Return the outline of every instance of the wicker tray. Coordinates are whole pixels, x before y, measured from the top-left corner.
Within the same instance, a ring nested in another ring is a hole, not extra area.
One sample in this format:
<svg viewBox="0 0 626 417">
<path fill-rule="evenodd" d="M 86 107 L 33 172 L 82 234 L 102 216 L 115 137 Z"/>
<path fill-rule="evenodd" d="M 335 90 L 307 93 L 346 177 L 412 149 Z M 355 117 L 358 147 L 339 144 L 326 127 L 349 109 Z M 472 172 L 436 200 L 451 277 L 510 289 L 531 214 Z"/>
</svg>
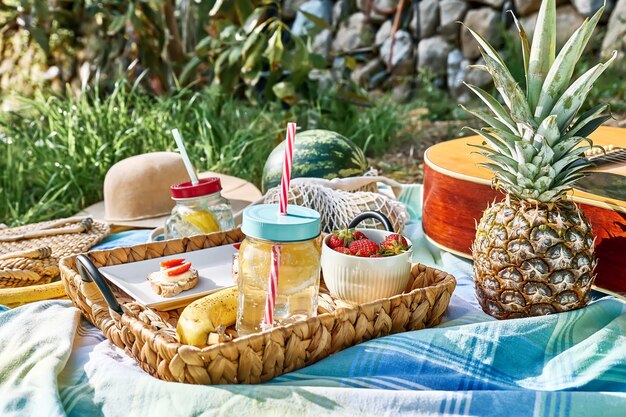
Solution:
<svg viewBox="0 0 626 417">
<path fill-rule="evenodd" d="M 176 339 L 175 326 L 181 310 L 165 312 L 150 310 L 136 303 L 115 286 L 111 287 L 123 311 L 121 315 L 109 308 L 95 283 L 83 281 L 76 268 L 76 255 L 62 259 L 60 267 L 67 294 L 91 323 L 100 328 L 109 340 L 127 352 L 148 373 L 163 380 L 199 384 L 259 383 L 304 367 L 343 349 L 368 340 L 399 332 L 422 329 L 438 324 L 447 307 L 456 282 L 452 275 L 420 264 L 413 264 L 409 286 L 403 294 L 357 306 L 351 306 L 333 299 L 322 284 L 320 292 L 320 306 L 317 317 L 203 348 L 180 344 Z M 231 231 L 103 251 L 94 251 L 86 254 L 96 267 L 121 264 L 212 247 L 241 241 L 244 237 L 239 228 Z"/>
</svg>

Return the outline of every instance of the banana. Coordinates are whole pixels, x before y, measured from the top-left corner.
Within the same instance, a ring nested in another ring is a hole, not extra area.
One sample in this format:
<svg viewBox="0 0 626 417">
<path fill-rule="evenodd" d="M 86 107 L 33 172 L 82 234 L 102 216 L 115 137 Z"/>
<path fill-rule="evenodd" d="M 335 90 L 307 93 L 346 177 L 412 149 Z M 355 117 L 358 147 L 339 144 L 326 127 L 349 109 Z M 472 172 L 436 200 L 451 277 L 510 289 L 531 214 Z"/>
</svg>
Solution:
<svg viewBox="0 0 626 417">
<path fill-rule="evenodd" d="M 26 287 L 11 288 L 5 289 L 0 289 L 0 305 L 4 305 L 12 308 L 27 303 L 49 299 L 56 299 L 66 297 L 64 286 L 62 281 L 57 281 L 51 283 Z"/>
<path fill-rule="evenodd" d="M 177 326 L 177 333 L 178 339 L 181 343 L 195 346 L 200 348 L 208 345 L 208 335 L 221 325 L 229 326 L 235 323 L 236 319 L 238 303 L 238 291 L 236 286 L 210 294 L 193 302 L 186 307 L 181 314 Z"/>
</svg>

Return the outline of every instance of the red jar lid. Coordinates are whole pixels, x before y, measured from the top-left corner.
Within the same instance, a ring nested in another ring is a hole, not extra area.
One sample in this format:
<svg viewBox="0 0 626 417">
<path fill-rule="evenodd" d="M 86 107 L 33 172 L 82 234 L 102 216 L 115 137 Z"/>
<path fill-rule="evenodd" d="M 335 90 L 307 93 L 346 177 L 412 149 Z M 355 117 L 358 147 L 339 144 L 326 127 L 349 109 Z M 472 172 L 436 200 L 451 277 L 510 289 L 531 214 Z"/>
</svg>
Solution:
<svg viewBox="0 0 626 417">
<path fill-rule="evenodd" d="M 193 185 L 190 181 L 170 186 L 171 197 L 177 199 L 201 197 L 218 192 L 222 190 L 221 182 L 219 178 L 215 177 L 199 179 L 199 184 Z"/>
</svg>

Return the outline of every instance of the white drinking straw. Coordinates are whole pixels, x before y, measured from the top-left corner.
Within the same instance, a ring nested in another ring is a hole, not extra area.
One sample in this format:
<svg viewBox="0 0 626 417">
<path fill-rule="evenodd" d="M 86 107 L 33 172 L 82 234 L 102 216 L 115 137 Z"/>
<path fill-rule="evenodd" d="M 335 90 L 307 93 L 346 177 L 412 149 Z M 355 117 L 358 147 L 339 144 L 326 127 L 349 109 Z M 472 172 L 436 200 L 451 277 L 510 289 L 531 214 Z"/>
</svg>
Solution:
<svg viewBox="0 0 626 417">
<path fill-rule="evenodd" d="M 194 168 L 190 160 L 188 155 L 184 144 L 183 139 L 177 128 L 171 130 L 172 135 L 173 135 L 177 145 L 187 171 L 193 185 L 198 185 L 199 181 Z"/>
</svg>

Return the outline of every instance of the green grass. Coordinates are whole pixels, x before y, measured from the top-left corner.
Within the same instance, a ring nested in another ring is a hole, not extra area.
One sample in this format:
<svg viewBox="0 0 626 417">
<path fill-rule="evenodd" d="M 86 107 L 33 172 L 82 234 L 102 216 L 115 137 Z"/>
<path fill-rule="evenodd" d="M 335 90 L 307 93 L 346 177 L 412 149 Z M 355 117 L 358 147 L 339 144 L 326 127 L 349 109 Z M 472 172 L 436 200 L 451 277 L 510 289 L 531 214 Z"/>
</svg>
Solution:
<svg viewBox="0 0 626 417">
<path fill-rule="evenodd" d="M 303 130 L 315 128 L 335 130 L 351 138 L 371 155 L 383 152 L 391 145 L 403 139 L 399 135 L 405 108 L 386 100 L 369 107 L 354 106 L 328 95 L 322 96 L 315 103 L 285 110 L 277 107 L 256 108 L 223 96 L 202 92 L 180 91 L 167 97 L 154 97 L 123 83 L 118 83 L 111 94 L 101 97 L 97 90 L 88 91 L 79 97 L 37 94 L 34 98 L 21 100 L 22 107 L 18 112 L 0 113 L 0 222 L 12 225 L 28 223 L 71 215 L 86 206 L 102 199 L 102 184 L 107 170 L 115 163 L 129 156 L 153 151 L 174 150 L 176 145 L 169 131 L 176 127 L 183 133 L 191 157 L 198 170 L 213 170 L 241 177 L 259 184 L 264 163 L 271 150 L 283 139 L 287 121 L 295 120 Z"/>
</svg>

